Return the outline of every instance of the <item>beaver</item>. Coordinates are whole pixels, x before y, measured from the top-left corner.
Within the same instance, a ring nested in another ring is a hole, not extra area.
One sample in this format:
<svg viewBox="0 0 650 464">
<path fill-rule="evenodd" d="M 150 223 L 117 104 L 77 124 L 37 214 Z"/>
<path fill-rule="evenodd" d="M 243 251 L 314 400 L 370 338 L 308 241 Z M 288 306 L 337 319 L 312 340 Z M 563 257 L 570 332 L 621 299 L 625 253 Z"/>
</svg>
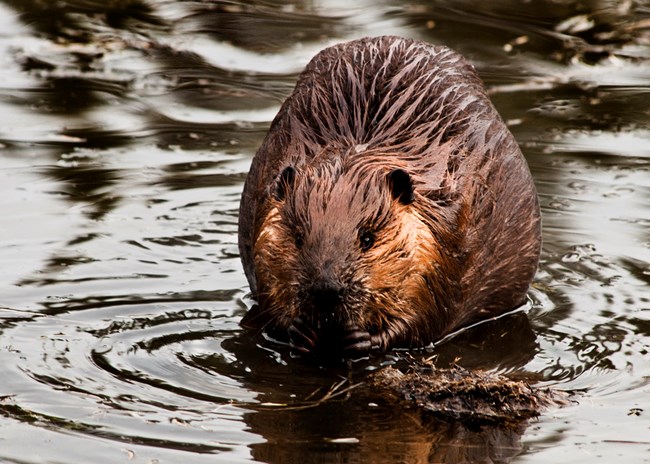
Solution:
<svg viewBox="0 0 650 464">
<path fill-rule="evenodd" d="M 294 89 L 280 109 L 253 160 L 243 189 L 239 214 L 239 247 L 244 270 L 257 305 L 243 317 L 242 324 L 286 339 L 300 353 L 355 358 L 396 347 L 422 347 L 458 329 L 514 309 L 525 303 L 526 293 L 537 269 L 541 243 L 541 225 L 538 199 L 530 171 L 515 140 L 493 106 L 475 69 L 459 54 L 446 47 L 389 35 L 351 41 L 324 49 L 313 58 L 300 75 Z"/>
</svg>

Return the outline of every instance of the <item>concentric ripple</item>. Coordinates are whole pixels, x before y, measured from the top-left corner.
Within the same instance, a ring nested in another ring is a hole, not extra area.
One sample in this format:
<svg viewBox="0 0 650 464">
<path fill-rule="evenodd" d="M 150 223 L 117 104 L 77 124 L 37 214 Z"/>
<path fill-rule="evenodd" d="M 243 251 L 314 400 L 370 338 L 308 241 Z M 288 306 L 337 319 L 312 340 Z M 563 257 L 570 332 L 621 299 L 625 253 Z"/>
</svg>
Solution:
<svg viewBox="0 0 650 464">
<path fill-rule="evenodd" d="M 110 306 L 24 320 L 4 332 L 3 336 L 9 352 L 3 354 L 2 412 L 6 416 L 22 422 L 36 423 L 45 428 L 65 428 L 71 433 L 95 436 L 116 441 L 124 446 L 141 445 L 204 453 L 231 451 L 253 440 L 241 424 L 243 410 L 231 403 L 245 404 L 255 402 L 254 393 L 245 390 L 234 376 L 219 374 L 220 364 L 227 366 L 234 362 L 233 356 L 220 345 L 237 331 L 237 319 L 228 303 L 213 302 L 219 299 L 230 301 L 231 295 L 211 295 L 213 301 L 192 309 L 171 299 L 168 303 L 115 302 Z M 194 363 L 191 359 L 207 355 L 218 361 L 210 371 Z"/>
<path fill-rule="evenodd" d="M 0 461 L 13 463 L 314 462 L 595 462 L 650 462 L 650 283 L 648 105 L 650 13 L 643 2 L 563 1 L 413 1 L 310 2 L 157 0 L 44 2 L 37 0 L 0 0 L 0 403 Z M 252 157 L 279 106 L 310 56 L 329 44 L 362 36 L 394 33 L 453 46 L 477 66 L 496 105 L 522 147 L 538 189 L 543 214 L 544 244 L 541 266 L 525 309 L 468 330 L 433 348 L 392 353 L 349 365 L 326 366 L 291 356 L 283 346 L 242 330 L 237 324 L 251 302 L 238 254 L 237 221 L 240 193 Z M 472 427 L 422 416 L 387 402 L 363 383 L 366 373 L 409 356 L 434 356 L 439 363 L 493 370 L 573 393 L 571 406 L 547 411 L 538 420 L 510 427 Z"/>
</svg>

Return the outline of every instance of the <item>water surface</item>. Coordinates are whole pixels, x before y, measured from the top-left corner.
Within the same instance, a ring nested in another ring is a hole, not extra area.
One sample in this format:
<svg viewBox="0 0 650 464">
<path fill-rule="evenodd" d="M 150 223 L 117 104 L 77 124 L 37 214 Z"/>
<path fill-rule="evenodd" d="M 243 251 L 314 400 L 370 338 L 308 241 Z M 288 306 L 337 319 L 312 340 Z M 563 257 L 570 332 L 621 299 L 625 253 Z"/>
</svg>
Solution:
<svg viewBox="0 0 650 464">
<path fill-rule="evenodd" d="M 640 2 L 592 1 L 405 2 L 279 1 L 252 2 L 144 0 L 43 2 L 35 0 L 0 1 L 0 261 L 0 459 L 6 462 L 385 462 L 650 462 L 650 109 L 650 7 Z M 544 222 L 544 249 L 528 310 L 476 328 L 434 349 L 439 361 L 498 371 L 573 393 L 575 402 L 516 428 L 468 428 L 461 424 L 421 418 L 400 407 L 385 405 L 360 383 L 367 371 L 406 355 L 395 353 L 347 368 L 323 368 L 298 360 L 246 333 L 237 324 L 251 302 L 236 246 L 238 200 L 251 159 L 277 109 L 311 56 L 327 45 L 367 35 L 397 34 L 452 46 L 472 60 L 489 88 L 494 102 L 522 146 L 539 190 Z"/>
</svg>

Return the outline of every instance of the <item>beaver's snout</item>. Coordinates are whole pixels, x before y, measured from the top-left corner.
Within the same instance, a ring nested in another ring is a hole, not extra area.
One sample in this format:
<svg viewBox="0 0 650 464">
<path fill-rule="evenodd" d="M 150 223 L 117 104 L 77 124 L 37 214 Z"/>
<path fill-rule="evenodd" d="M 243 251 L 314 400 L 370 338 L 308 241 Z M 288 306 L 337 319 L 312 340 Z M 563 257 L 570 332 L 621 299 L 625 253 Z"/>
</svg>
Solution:
<svg viewBox="0 0 650 464">
<path fill-rule="evenodd" d="M 356 325 L 351 318 L 349 311 L 345 304 L 345 286 L 334 277 L 324 277 L 321 273 L 321 277 L 315 279 L 306 287 L 306 300 L 301 306 L 304 312 L 293 320 L 289 329 L 290 346 L 299 353 L 314 355 L 324 360 L 337 360 L 343 358 L 356 358 L 368 356 L 373 347 L 370 333 Z"/>
<path fill-rule="evenodd" d="M 318 314 L 323 322 L 327 322 L 328 316 L 333 314 L 337 307 L 340 306 L 343 300 L 343 285 L 332 279 L 317 279 L 309 286 L 308 295 L 311 305 Z"/>
</svg>

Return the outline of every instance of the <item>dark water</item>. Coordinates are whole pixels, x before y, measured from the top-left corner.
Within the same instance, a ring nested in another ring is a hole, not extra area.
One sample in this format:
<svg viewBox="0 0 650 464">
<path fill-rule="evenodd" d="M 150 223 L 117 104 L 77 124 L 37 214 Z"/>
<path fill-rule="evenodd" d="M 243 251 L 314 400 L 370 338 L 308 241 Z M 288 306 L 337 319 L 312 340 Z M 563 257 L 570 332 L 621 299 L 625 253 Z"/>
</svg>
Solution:
<svg viewBox="0 0 650 464">
<path fill-rule="evenodd" d="M 0 461 L 19 463 L 54 462 L 348 462 L 518 462 L 533 463 L 650 462 L 650 5 L 640 1 L 564 1 L 348 2 L 333 0 L 294 2 L 32 0 L 0 1 L 0 374 Z M 522 146 L 538 186 L 544 217 L 544 251 L 528 311 L 479 327 L 435 349 L 440 361 L 496 370 L 575 393 L 574 403 L 516 428 L 476 427 L 424 418 L 402 408 L 381 403 L 361 382 L 365 371 L 405 355 L 398 353 L 347 369 L 320 369 L 259 343 L 237 325 L 250 303 L 236 245 L 238 199 L 250 160 L 276 110 L 307 60 L 325 45 L 362 36 L 388 33 L 454 46 L 477 66 L 502 114 Z"/>
</svg>

